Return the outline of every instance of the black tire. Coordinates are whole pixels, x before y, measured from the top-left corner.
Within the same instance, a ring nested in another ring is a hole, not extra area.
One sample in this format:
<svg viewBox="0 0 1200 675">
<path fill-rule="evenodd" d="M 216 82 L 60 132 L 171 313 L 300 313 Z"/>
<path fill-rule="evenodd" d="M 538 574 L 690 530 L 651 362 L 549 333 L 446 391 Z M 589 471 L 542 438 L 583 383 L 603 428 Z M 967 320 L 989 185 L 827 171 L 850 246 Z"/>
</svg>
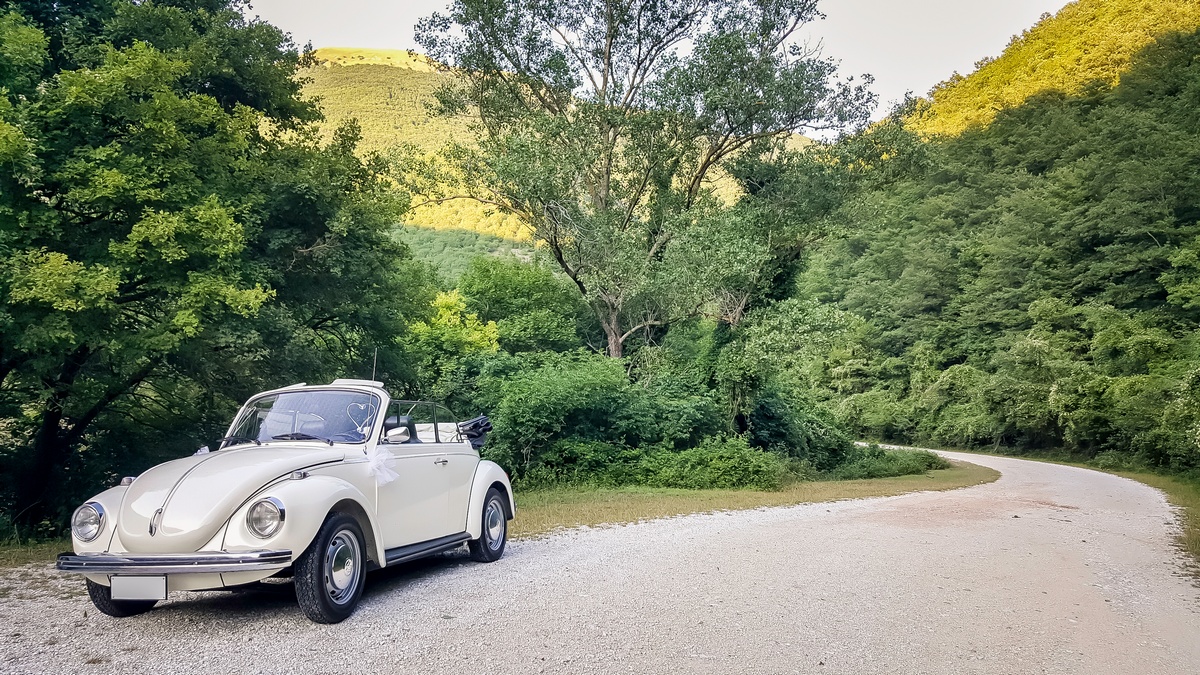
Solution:
<svg viewBox="0 0 1200 675">
<path fill-rule="evenodd" d="M 478 562 L 492 562 L 501 558 L 505 550 L 507 530 L 507 516 L 505 497 L 499 489 L 492 487 L 487 493 L 485 497 L 481 522 L 481 534 L 480 538 L 468 541 L 468 547 L 471 559 Z"/>
<path fill-rule="evenodd" d="M 147 612 L 156 605 L 157 600 L 113 600 L 111 593 L 111 587 L 96 583 L 88 579 L 86 585 L 89 597 L 98 610 L 111 617 L 122 618 L 138 615 Z"/>
<path fill-rule="evenodd" d="M 332 513 L 326 519 L 310 546 L 296 561 L 294 567 L 294 582 L 299 606 L 308 618 L 317 623 L 329 624 L 341 622 L 352 614 L 358 603 L 364 587 L 366 567 L 364 539 L 360 526 L 353 517 L 339 513 Z"/>
</svg>

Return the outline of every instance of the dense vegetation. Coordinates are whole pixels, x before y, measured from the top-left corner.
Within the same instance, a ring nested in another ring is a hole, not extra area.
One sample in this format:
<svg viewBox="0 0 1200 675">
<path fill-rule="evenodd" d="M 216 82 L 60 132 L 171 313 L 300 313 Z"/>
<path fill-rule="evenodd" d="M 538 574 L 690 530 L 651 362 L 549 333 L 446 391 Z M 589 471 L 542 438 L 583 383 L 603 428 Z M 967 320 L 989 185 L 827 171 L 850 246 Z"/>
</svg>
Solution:
<svg viewBox="0 0 1200 675">
<path fill-rule="evenodd" d="M 1140 53 L 1114 88 L 1097 87 L 1085 95 L 1043 94 L 998 115 L 991 125 L 942 142 L 920 143 L 898 118 L 871 133 L 892 144 L 897 173 L 882 166 L 868 173 L 829 217 L 842 233 L 810 253 L 795 292 L 865 320 L 861 331 L 833 349 L 813 377 L 841 421 L 857 434 L 965 446 L 1059 447 L 1119 463 L 1133 460 L 1181 471 L 1199 468 L 1200 375 L 1197 235 L 1200 231 L 1200 35 L 1190 32 L 1166 36 Z"/>
<path fill-rule="evenodd" d="M 394 343 L 408 319 L 426 315 L 433 290 L 390 233 L 406 202 L 383 160 L 357 154 L 357 127 L 344 125 L 319 142 L 315 107 L 303 100 L 294 74 L 298 55 L 277 28 L 244 18 L 239 4 L 221 0 L 46 2 L 0 1 L 0 347 L 0 526 L 12 519 L 57 531 L 78 499 L 121 475 L 138 473 L 157 461 L 187 452 L 220 433 L 239 401 L 264 386 L 364 371 L 379 345 L 381 373 L 402 387 L 413 378 Z"/>
<path fill-rule="evenodd" d="M 484 256 L 516 257 L 522 260 L 531 260 L 533 255 L 532 245 L 482 233 L 474 229 L 437 229 L 414 224 L 399 229 L 394 233 L 411 251 L 414 258 L 429 263 L 445 282 L 452 284 L 468 269 L 475 257 Z"/>
</svg>

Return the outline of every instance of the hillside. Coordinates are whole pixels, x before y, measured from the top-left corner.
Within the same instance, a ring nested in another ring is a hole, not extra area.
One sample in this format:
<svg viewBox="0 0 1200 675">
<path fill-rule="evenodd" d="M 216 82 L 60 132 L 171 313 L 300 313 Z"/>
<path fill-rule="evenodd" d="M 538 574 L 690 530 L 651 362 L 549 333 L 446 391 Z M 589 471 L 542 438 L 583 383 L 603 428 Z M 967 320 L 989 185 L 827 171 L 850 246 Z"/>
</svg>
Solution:
<svg viewBox="0 0 1200 675">
<path fill-rule="evenodd" d="M 317 98 L 327 120 L 324 128 L 328 132 L 347 119 L 357 118 L 363 134 L 361 148 L 368 151 L 382 151 L 395 146 L 409 144 L 427 152 L 439 149 L 450 139 L 464 137 L 468 132 L 466 121 L 430 117 L 426 108 L 435 90 L 447 75 L 437 72 L 425 57 L 401 50 L 378 50 L 343 48 L 321 48 L 314 53 L 321 65 L 304 70 L 306 95 Z M 526 242 L 529 238 L 516 218 L 495 213 L 488 207 L 465 199 L 438 205 L 414 209 L 405 224 L 442 231 L 467 231 L 511 241 Z M 424 236 L 421 240 L 427 244 L 430 237 Z"/>
<path fill-rule="evenodd" d="M 1094 82 L 1111 87 L 1128 68 L 1133 55 L 1161 35 L 1192 30 L 1200 26 L 1200 0 L 1078 0 L 1065 6 L 1055 15 L 1045 15 L 1036 25 L 1014 38 L 999 58 L 980 60 L 975 71 L 966 77 L 956 73 L 931 91 L 931 105 L 912 125 L 924 135 L 955 135 L 972 126 L 989 124 L 998 110 L 1015 107 L 1040 92 L 1057 91 L 1072 95 L 1081 93 Z"/>
</svg>

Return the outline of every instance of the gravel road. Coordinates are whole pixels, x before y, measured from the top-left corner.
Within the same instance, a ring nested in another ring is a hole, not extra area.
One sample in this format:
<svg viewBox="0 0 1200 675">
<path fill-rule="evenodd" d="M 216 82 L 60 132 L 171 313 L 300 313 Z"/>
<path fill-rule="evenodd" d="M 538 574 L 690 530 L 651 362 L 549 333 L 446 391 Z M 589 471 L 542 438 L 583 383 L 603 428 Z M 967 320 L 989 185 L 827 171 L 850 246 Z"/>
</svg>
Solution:
<svg viewBox="0 0 1200 675">
<path fill-rule="evenodd" d="M 97 613 L 82 593 L 82 583 L 38 566 L 0 575 L 0 672 L 363 673 L 1165 673 L 1200 674 L 1200 591 L 1181 571 L 1182 561 L 1171 548 L 1175 517 L 1161 494 L 1136 482 L 1092 471 L 1018 460 L 946 453 L 950 457 L 997 468 L 1004 475 L 996 483 L 954 491 L 673 518 L 629 526 L 585 529 L 512 544 L 503 560 L 489 565 L 471 563 L 462 552 L 372 575 L 358 613 L 336 627 L 310 624 L 297 609 L 290 584 L 273 584 L 248 591 L 177 595 L 147 615 L 118 621 Z"/>
</svg>

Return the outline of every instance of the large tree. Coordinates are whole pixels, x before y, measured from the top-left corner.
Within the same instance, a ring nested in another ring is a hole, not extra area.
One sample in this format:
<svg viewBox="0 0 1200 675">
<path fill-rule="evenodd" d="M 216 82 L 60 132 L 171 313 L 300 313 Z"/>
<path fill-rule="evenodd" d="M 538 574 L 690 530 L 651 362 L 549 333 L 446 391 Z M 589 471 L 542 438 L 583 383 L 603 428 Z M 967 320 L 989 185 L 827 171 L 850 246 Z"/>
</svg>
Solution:
<svg viewBox="0 0 1200 675">
<path fill-rule="evenodd" d="M 455 0 L 444 15 L 436 14 L 419 24 L 417 39 L 429 55 L 459 75 L 438 93 L 441 113 L 475 116 L 475 142 L 454 144 L 444 155 L 448 162 L 436 176 L 435 199 L 473 198 L 520 216 L 585 298 L 606 333 L 608 355 L 620 357 L 630 336 L 710 307 L 726 283 L 742 284 L 769 254 L 757 229 L 751 236 L 727 205 L 736 198 L 736 188 L 723 170 L 734 159 L 770 152 L 798 132 L 837 128 L 863 121 L 874 99 L 861 84 L 835 80 L 836 63 L 795 40 L 798 28 L 819 16 L 814 0 Z"/>
<path fill-rule="evenodd" d="M 136 453 L 129 430 L 148 423 L 158 427 L 150 442 L 194 442 L 248 390 L 294 377 L 325 376 L 370 359 L 373 344 L 392 344 L 413 293 L 396 269 L 405 252 L 387 233 L 404 208 L 381 164 L 356 157 L 357 131 L 347 126 L 323 146 L 310 123 L 318 117 L 293 76 L 298 55 L 280 30 L 243 16 L 244 3 L 225 0 L 113 1 L 84 3 L 0 2 L 0 419 L 0 465 L 11 484 L 0 486 L 0 504 L 25 523 L 63 516 L 60 489 L 65 470 L 105 450 L 119 459 Z"/>
</svg>

